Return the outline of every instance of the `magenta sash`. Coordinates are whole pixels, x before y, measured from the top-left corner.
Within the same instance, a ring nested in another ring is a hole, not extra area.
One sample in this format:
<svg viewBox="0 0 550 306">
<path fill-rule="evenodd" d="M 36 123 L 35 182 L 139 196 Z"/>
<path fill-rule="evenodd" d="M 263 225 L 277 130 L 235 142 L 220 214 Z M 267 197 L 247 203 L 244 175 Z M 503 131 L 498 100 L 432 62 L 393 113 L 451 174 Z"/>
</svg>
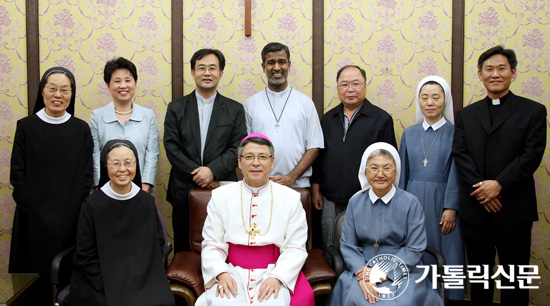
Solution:
<svg viewBox="0 0 550 306">
<path fill-rule="evenodd" d="M 280 249 L 274 244 L 262 246 L 252 246 L 240 245 L 229 243 L 229 249 L 227 258 L 227 262 L 245 269 L 266 269 L 269 264 L 275 264 L 280 255 Z M 291 306 L 314 306 L 315 304 L 313 291 L 309 283 L 302 272 L 300 270 L 295 287 L 294 294 L 291 294 Z"/>
</svg>

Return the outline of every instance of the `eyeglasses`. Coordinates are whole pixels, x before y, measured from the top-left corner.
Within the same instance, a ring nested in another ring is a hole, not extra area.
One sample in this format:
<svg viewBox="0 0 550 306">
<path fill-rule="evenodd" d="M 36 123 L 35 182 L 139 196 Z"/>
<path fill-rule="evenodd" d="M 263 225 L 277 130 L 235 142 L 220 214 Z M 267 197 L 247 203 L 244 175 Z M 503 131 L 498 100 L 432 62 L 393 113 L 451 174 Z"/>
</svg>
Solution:
<svg viewBox="0 0 550 306">
<path fill-rule="evenodd" d="M 344 83 L 337 85 L 340 89 L 342 89 L 346 90 L 351 87 L 351 88 L 355 89 L 359 89 L 361 86 L 365 84 L 366 83 L 353 82 L 355 83 Z"/>
<path fill-rule="evenodd" d="M 390 167 L 379 168 L 377 167 L 368 167 L 367 170 L 370 174 L 378 174 L 381 170 L 383 174 L 388 175 L 392 173 L 395 169 L 396 168 Z"/>
<path fill-rule="evenodd" d="M 258 158 L 258 160 L 263 162 L 268 160 L 273 157 L 271 156 L 273 155 L 266 155 L 262 154 L 257 156 L 252 154 L 247 154 L 249 155 L 241 155 L 240 157 L 247 161 L 252 161 L 256 158 Z"/>
<path fill-rule="evenodd" d="M 115 161 L 109 162 L 106 163 L 111 166 L 112 169 L 117 170 L 123 165 L 126 168 L 133 168 L 136 162 L 135 160 L 127 160 L 121 163 L 120 161 L 116 160 Z"/>
<path fill-rule="evenodd" d="M 218 71 L 218 67 L 205 67 L 201 66 L 196 69 L 200 74 L 204 73 L 208 71 L 212 73 L 216 73 Z"/>
<path fill-rule="evenodd" d="M 63 96 L 67 96 L 71 94 L 71 89 L 67 88 L 58 88 L 60 89 L 53 87 L 48 87 L 46 88 L 50 94 L 54 94 L 58 92 L 59 91 Z"/>
</svg>

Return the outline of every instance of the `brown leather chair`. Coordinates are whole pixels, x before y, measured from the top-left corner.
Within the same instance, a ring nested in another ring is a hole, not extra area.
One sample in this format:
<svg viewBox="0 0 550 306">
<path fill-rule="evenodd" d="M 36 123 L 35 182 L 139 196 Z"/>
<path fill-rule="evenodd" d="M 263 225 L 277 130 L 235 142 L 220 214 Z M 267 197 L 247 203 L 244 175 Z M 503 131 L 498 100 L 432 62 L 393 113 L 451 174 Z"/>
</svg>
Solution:
<svg viewBox="0 0 550 306">
<path fill-rule="evenodd" d="M 202 237 L 202 230 L 207 214 L 207 205 L 211 197 L 211 190 L 198 188 L 190 190 L 189 194 L 190 202 L 190 242 L 192 251 L 182 252 L 176 253 L 167 271 L 167 275 L 170 281 L 172 291 L 174 295 L 182 298 L 186 301 L 187 305 L 194 305 L 198 296 L 204 292 L 204 283 L 201 270 L 201 257 L 200 257 Z M 336 275 L 328 263 L 321 249 L 310 249 L 308 252 L 308 257 L 302 269 L 303 273 L 310 283 L 316 296 L 330 293 L 332 289 L 331 281 Z M 308 224 L 311 234 L 311 209 L 309 191 L 304 188 L 295 188 L 301 195 L 301 200 L 305 211 Z M 307 245 L 310 245 L 308 237 Z"/>
</svg>

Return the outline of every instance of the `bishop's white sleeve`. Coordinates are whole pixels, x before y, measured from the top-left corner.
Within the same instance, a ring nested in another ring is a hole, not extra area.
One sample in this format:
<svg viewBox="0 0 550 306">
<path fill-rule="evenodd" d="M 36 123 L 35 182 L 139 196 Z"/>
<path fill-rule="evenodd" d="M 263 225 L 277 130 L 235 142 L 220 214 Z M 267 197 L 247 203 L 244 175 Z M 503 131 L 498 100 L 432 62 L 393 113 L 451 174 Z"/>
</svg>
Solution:
<svg viewBox="0 0 550 306">
<path fill-rule="evenodd" d="M 207 214 L 202 233 L 204 239 L 202 243 L 201 259 L 202 273 L 206 288 L 211 287 L 216 280 L 216 277 L 223 272 L 228 272 L 228 268 L 226 262 L 229 246 L 223 239 L 225 233 L 223 221 L 220 210 L 216 206 L 216 192 L 213 191 L 211 199 L 207 207 Z"/>
<path fill-rule="evenodd" d="M 286 228 L 284 241 L 280 249 L 280 256 L 277 261 L 276 265 L 270 276 L 277 278 L 292 292 L 293 292 L 299 274 L 307 258 L 308 254 L 306 249 L 306 245 L 308 230 L 305 212 L 300 201 L 300 194 L 292 194 L 293 198 L 289 200 L 289 221 Z"/>
</svg>

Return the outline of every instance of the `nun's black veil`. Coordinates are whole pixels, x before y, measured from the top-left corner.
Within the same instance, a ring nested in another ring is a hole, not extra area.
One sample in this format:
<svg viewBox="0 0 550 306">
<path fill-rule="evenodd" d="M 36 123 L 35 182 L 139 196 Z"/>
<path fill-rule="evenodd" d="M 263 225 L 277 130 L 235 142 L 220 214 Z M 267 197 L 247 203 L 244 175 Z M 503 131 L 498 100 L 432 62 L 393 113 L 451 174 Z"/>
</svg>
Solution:
<svg viewBox="0 0 550 306">
<path fill-rule="evenodd" d="M 119 145 L 125 146 L 129 148 L 134 152 L 136 160 L 136 172 L 135 177 L 132 182 L 137 185 L 140 189 L 142 184 L 140 172 L 140 168 L 138 154 L 137 150 L 131 141 L 127 140 L 114 139 L 108 141 L 104 146 L 101 152 L 100 163 L 100 175 L 99 186 L 100 188 L 106 183 L 110 180 L 108 174 L 107 167 L 106 169 L 107 163 L 107 155 L 111 150 Z"/>
<path fill-rule="evenodd" d="M 43 95 L 43 90 L 47 82 L 48 77 L 53 74 L 60 73 L 64 74 L 70 79 L 71 87 L 72 93 L 71 91 L 71 96 L 70 103 L 66 111 L 74 117 L 75 102 L 76 90 L 76 83 L 74 75 L 70 71 L 65 68 L 61 67 L 52 67 L 47 70 L 43 75 L 40 82 L 39 87 L 38 93 L 34 108 L 33 113 L 34 114 L 41 110 L 45 107 Z"/>
</svg>

